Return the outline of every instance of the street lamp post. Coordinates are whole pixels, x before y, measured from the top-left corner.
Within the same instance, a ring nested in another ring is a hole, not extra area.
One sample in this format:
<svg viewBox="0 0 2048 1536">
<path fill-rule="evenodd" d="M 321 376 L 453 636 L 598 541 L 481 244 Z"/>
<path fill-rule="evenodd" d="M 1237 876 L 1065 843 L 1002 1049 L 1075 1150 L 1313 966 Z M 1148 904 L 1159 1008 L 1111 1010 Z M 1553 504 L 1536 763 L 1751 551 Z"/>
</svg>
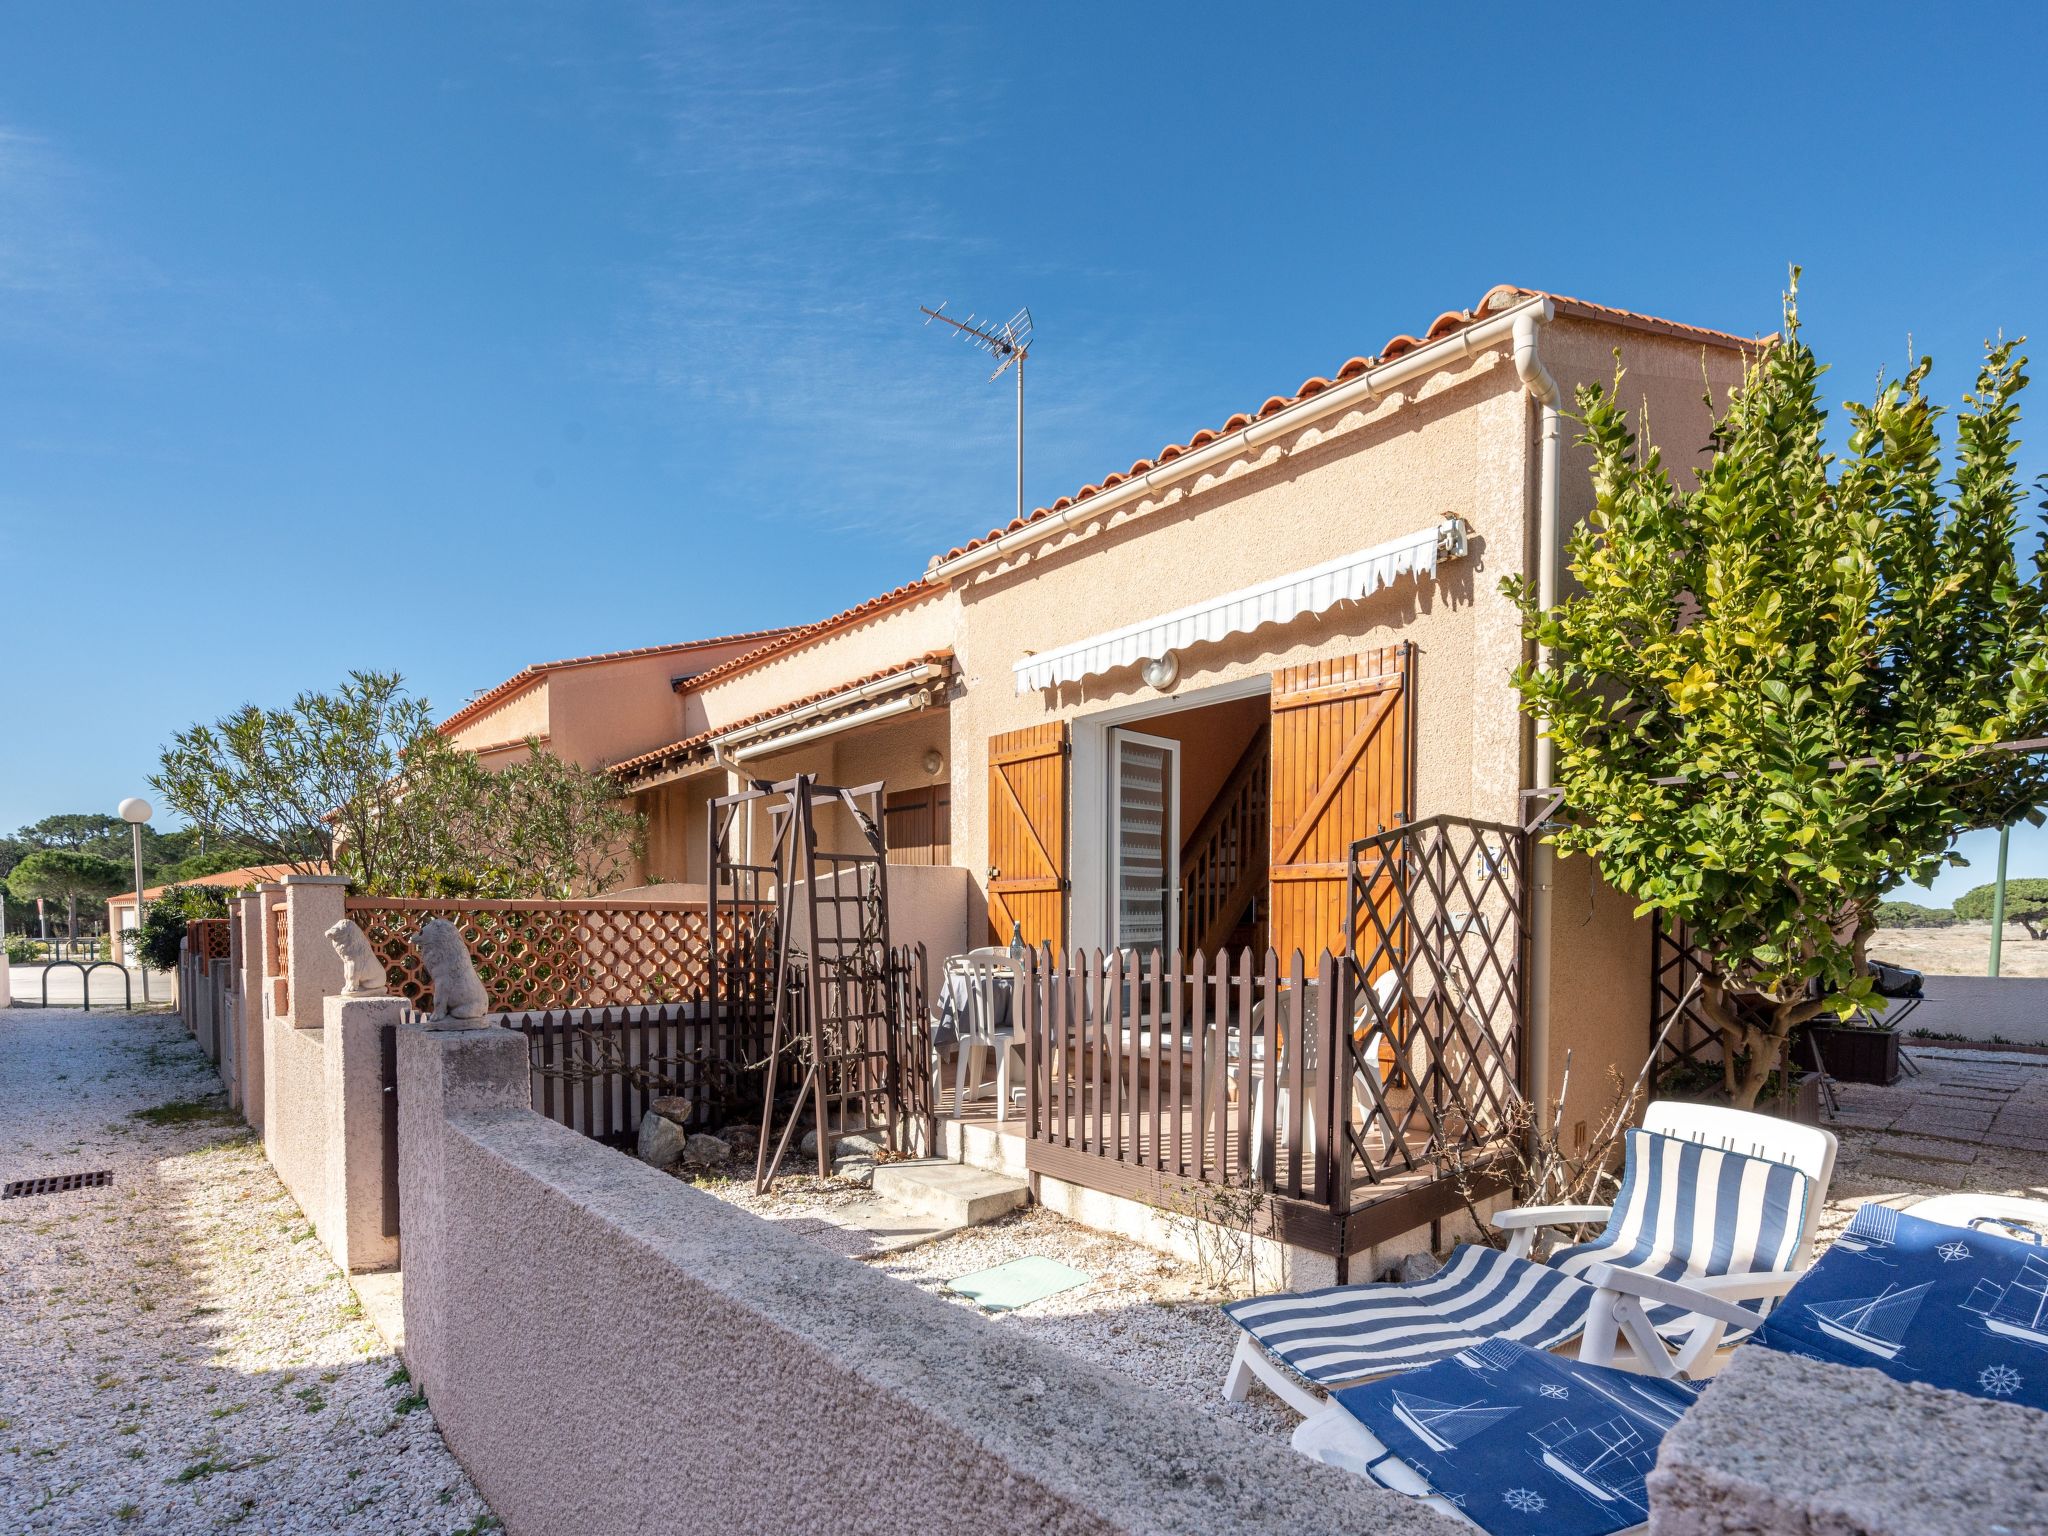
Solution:
<svg viewBox="0 0 2048 1536">
<path fill-rule="evenodd" d="M 139 948 L 144 911 L 141 827 L 150 820 L 153 812 L 148 802 L 138 797 L 129 797 L 120 803 L 117 814 L 131 826 L 132 840 L 133 872 L 135 884 L 136 928 L 138 968 L 141 972 L 143 999 L 146 1005 L 150 1001 L 147 964 Z M 118 934 L 113 938 L 116 945 L 121 941 Z"/>
</svg>

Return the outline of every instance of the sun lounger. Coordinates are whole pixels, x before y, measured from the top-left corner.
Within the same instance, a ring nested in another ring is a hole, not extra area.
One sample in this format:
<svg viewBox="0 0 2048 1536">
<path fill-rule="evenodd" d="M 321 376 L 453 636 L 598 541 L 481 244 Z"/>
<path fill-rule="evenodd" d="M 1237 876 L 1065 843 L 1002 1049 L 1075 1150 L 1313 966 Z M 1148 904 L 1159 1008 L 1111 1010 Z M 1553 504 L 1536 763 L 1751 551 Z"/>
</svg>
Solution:
<svg viewBox="0 0 2048 1536">
<path fill-rule="evenodd" d="M 1296 1377 L 1326 1388 L 1431 1364 L 1494 1337 L 1544 1349 L 1565 1345 L 1583 1333 L 1595 1292 L 1585 1276 L 1601 1265 L 1704 1285 L 1716 1296 L 1750 1300 L 1782 1294 L 1807 1265 L 1837 1146 L 1832 1133 L 1762 1115 L 1706 1106 L 1660 1102 L 1650 1105 L 1644 1128 L 1628 1133 L 1623 1184 L 1614 1206 L 1536 1206 L 1499 1214 L 1493 1224 L 1513 1234 L 1507 1251 L 1461 1244 L 1439 1274 L 1415 1283 L 1353 1285 L 1232 1302 L 1223 1309 L 1243 1331 L 1226 1380 L 1225 1396 L 1241 1400 L 1256 1378 L 1304 1414 L 1320 1409 L 1321 1400 Z M 1680 1339 L 1687 1370 L 1710 1358 L 1724 1339 L 1725 1323 L 1672 1304 L 1649 1317 L 1662 1336 Z M 1539 1228 L 1605 1222 L 1594 1240 L 1562 1249 L 1542 1265 L 1528 1258 Z"/>
<path fill-rule="evenodd" d="M 1576 1362 L 1497 1338 L 1417 1371 L 1334 1392 L 1330 1404 L 1304 1420 L 1293 1439 L 1302 1454 L 1362 1473 L 1498 1536 L 1597 1536 L 1641 1530 L 1649 1511 L 1643 1480 L 1693 1392 L 1649 1320 L 1653 1306 L 1679 1306 L 1715 1316 L 1725 1327 L 1753 1334 L 1754 1344 L 1996 1400 L 2048 1408 L 2048 1372 L 2037 1369 L 2048 1334 L 2048 1246 L 2026 1224 L 2048 1229 L 2048 1202 L 1957 1195 L 1923 1203 L 1906 1214 L 1871 1204 L 1766 1316 L 1677 1282 L 1601 1265 L 1588 1274 L 1604 1298 L 1602 1309 L 1655 1374 L 1623 1371 L 1588 1357 L 1615 1353 L 1596 1321 Z"/>
</svg>

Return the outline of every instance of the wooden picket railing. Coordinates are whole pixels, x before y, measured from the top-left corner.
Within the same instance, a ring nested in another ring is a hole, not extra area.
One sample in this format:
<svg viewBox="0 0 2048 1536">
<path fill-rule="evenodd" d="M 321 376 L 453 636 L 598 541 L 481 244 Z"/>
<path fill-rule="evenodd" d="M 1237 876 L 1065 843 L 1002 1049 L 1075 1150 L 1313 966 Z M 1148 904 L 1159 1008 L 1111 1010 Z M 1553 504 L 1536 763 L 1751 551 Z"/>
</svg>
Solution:
<svg viewBox="0 0 2048 1536">
<path fill-rule="evenodd" d="M 1172 955 L 1038 950 L 1021 963 L 1012 1009 L 1026 1057 L 1025 1158 L 1032 1171 L 1169 1209 L 1202 1209 L 1219 1189 L 1249 1193 L 1265 1203 L 1264 1229 L 1344 1257 L 1459 1208 L 1498 1185 L 1494 1154 L 1517 1121 L 1524 1070 L 1523 893 L 1526 841 L 1518 828 L 1441 815 L 1354 843 L 1347 864 L 1349 953 L 1307 963 L 1300 952 Z"/>
<path fill-rule="evenodd" d="M 1331 1053 L 1319 1001 L 1335 996 L 1337 1018 L 1351 1017 L 1349 969 L 1325 953 L 1312 973 L 1297 950 L 1284 968 L 1270 948 L 1261 957 L 1195 954 L 1190 965 L 1171 964 L 1156 950 L 1146 955 L 1082 953 L 1065 962 L 1041 951 L 1018 982 L 1027 1072 L 1025 1127 L 1030 1150 L 1054 1149 L 1108 1166 L 1085 1169 L 1090 1185 L 1150 1200 L 1160 1192 L 1157 1177 L 1210 1185 L 1254 1184 L 1273 1194 L 1329 1205 L 1358 1175 L 1323 1155 L 1332 1144 L 1333 1080 L 1318 1067 Z"/>
</svg>

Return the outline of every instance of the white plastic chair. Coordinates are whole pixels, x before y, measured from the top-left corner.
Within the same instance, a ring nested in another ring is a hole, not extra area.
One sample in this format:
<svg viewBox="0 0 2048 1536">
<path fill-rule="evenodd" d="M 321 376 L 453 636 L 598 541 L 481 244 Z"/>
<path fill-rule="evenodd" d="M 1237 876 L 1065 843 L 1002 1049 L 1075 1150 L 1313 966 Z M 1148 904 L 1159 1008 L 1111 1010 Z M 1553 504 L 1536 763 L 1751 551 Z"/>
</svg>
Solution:
<svg viewBox="0 0 2048 1536">
<path fill-rule="evenodd" d="M 1645 1304 L 1685 1306 L 1712 1325 L 1715 1345 L 1730 1327 L 1747 1331 L 1757 1326 L 1769 1304 L 1789 1286 L 1771 1292 L 1764 1307 L 1746 1308 L 1735 1303 L 1756 1296 L 1732 1294 L 1729 1288 L 1709 1282 L 1676 1282 L 1602 1265 L 1588 1272 L 1587 1280 L 1597 1288 L 1578 1358 L 1592 1364 L 1614 1364 L 1667 1378 L 1697 1378 L 1712 1374 L 1724 1362 L 1710 1353 L 1704 1357 L 1692 1340 L 1676 1351 L 1667 1346 L 1648 1320 Z M 2019 1236 L 2048 1243 L 2048 1201 L 2004 1195 L 1960 1193 L 1928 1198 L 1904 1209 L 1926 1220 L 1963 1227 L 1982 1226 L 2024 1229 Z"/>
<path fill-rule="evenodd" d="M 977 1097 L 985 1086 L 980 1079 L 981 1054 L 992 1049 L 996 1054 L 996 1121 L 1005 1121 L 1011 1101 L 1011 1060 L 1014 1055 L 1021 1061 L 1021 1044 L 1014 1029 L 1016 1000 L 1012 997 L 1012 1023 L 998 1028 L 998 984 L 1016 979 L 1016 964 L 1006 949 L 990 947 L 948 958 L 943 968 L 949 989 L 956 978 L 964 984 L 968 1003 L 964 1016 L 956 1018 L 958 1033 L 955 1073 L 955 1115 L 963 1114 L 970 1099 L 969 1078 L 976 1079 L 972 1094 Z"/>
</svg>

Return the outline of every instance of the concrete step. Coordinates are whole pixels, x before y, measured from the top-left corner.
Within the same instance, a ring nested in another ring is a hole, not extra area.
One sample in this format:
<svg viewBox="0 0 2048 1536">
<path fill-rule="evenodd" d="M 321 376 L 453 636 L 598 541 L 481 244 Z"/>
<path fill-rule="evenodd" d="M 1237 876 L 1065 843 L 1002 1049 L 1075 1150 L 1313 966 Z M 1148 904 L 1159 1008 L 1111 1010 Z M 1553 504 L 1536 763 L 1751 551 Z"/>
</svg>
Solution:
<svg viewBox="0 0 2048 1536">
<path fill-rule="evenodd" d="M 1021 1178 L 1027 1174 L 1025 1138 L 1020 1134 L 1006 1134 L 985 1123 L 965 1123 L 946 1117 L 940 1117 L 937 1156 L 949 1161 L 969 1164 L 994 1172 Z"/>
<path fill-rule="evenodd" d="M 878 1199 L 930 1214 L 955 1225 L 982 1225 L 1027 1203 L 1029 1186 L 1022 1180 L 970 1166 L 934 1159 L 878 1164 L 873 1173 L 873 1192 Z"/>
</svg>

